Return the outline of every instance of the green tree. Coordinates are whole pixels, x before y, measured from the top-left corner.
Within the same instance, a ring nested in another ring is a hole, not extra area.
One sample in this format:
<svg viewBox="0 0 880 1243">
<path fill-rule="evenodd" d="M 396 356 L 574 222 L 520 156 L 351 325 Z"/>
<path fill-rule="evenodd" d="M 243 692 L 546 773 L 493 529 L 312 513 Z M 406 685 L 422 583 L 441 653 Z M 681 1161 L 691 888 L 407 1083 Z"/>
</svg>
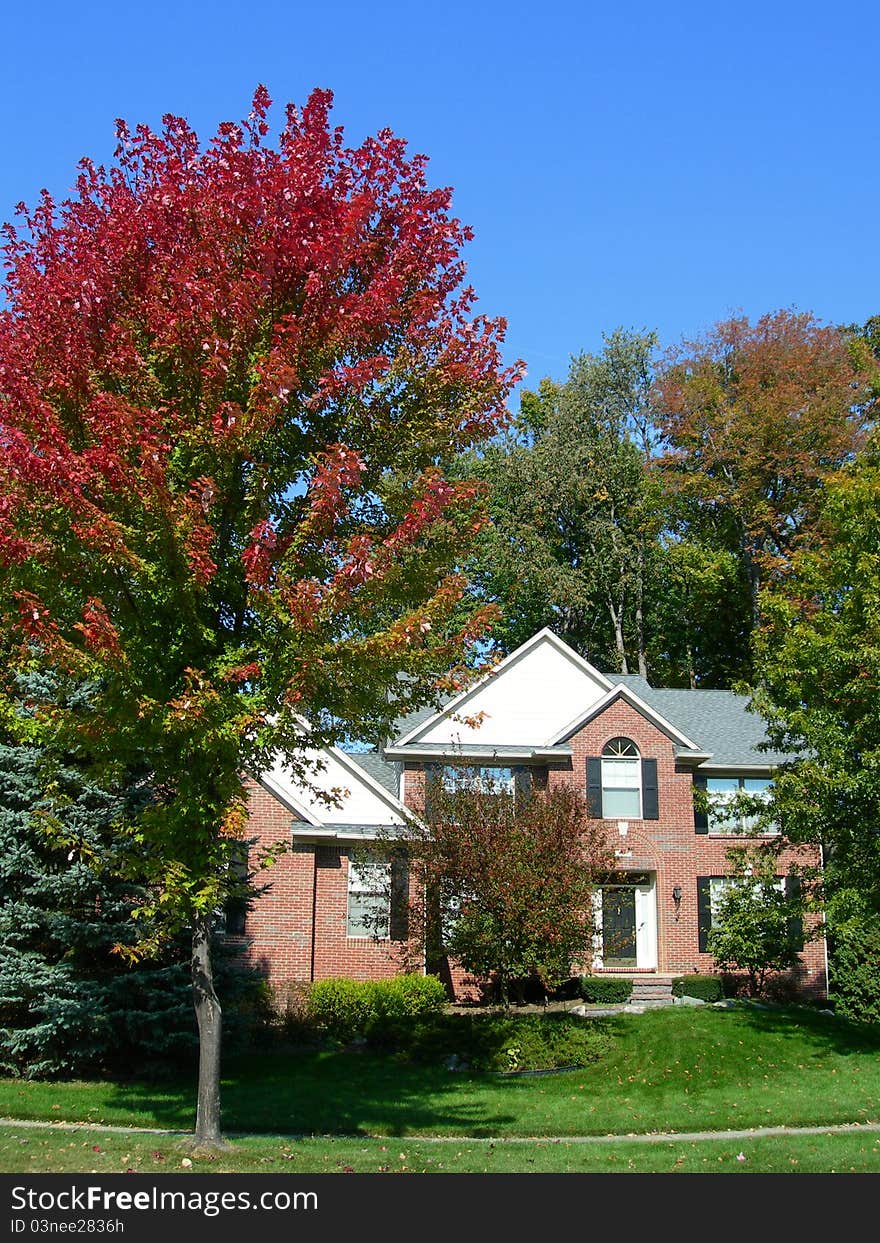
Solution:
<svg viewBox="0 0 880 1243">
<path fill-rule="evenodd" d="M 661 536 L 659 548 L 653 556 L 654 573 L 647 608 L 648 663 L 655 682 L 660 685 L 711 688 L 727 688 L 750 672 L 751 613 L 748 601 L 748 589 L 739 559 L 730 550 L 675 533 L 674 504 L 666 497 L 670 526 Z"/>
<path fill-rule="evenodd" d="M 776 874 L 775 851 L 733 850 L 728 853 L 736 868 L 713 905 L 712 924 L 708 937 L 708 949 L 720 970 L 746 972 L 750 995 L 755 997 L 764 994 L 770 975 L 788 971 L 797 965 L 804 906 L 801 887 L 788 887 Z"/>
<path fill-rule="evenodd" d="M 495 633 L 502 648 L 510 650 L 547 624 L 587 657 L 625 673 L 632 667 L 647 673 L 645 609 L 662 520 L 658 496 L 646 467 L 652 439 L 649 400 L 654 334 L 636 334 L 619 329 L 607 337 L 601 355 L 576 355 L 564 384 L 545 379 L 536 392 L 523 393 L 520 413 L 506 439 L 470 461 L 467 474 L 487 483 L 492 524 L 483 534 L 472 573 L 482 598 L 501 604 L 503 617 Z"/>
<path fill-rule="evenodd" d="M 195 1050 L 196 1036 L 185 944 L 173 941 L 157 959 L 128 965 L 113 949 L 143 936 L 132 913 L 144 900 L 144 889 L 120 878 L 119 854 L 130 848 L 130 840 L 115 833 L 115 822 L 136 816 L 151 797 L 145 768 L 115 789 L 110 791 L 95 780 L 82 756 L 69 756 L 47 773 L 43 751 L 33 743 L 0 738 L 0 1070 L 31 1077 L 90 1072 L 172 1062 Z M 221 958 L 220 989 L 232 1003 L 259 992 L 259 978 Z M 23 715 L 32 715 L 36 702 L 58 703 L 59 688 L 51 679 L 33 673 L 20 683 Z M 88 700 L 87 686 L 68 693 Z"/>
<path fill-rule="evenodd" d="M 829 997 L 838 1015 L 859 1021 L 880 1023 L 880 917 L 860 892 L 850 889 L 834 889 L 832 863 L 832 894 L 826 910 L 829 945 Z"/>
<path fill-rule="evenodd" d="M 762 594 L 763 625 L 756 638 L 757 683 L 755 707 L 769 723 L 768 737 L 775 748 L 799 756 L 776 773 L 771 813 L 789 840 L 823 844 L 829 856 L 828 882 L 832 887 L 856 889 L 874 911 L 880 912 L 880 480 L 880 449 L 875 442 L 827 483 L 820 525 L 822 544 L 797 556 L 787 580 Z"/>
</svg>

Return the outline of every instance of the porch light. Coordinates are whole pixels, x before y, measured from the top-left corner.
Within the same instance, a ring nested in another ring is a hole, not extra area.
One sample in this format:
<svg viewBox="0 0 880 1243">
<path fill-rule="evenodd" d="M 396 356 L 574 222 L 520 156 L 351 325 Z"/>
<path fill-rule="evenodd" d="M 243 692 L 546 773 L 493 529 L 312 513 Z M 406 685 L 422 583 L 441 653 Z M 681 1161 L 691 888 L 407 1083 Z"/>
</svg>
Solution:
<svg viewBox="0 0 880 1243">
<path fill-rule="evenodd" d="M 674 885 L 672 892 L 672 897 L 675 904 L 679 905 L 682 898 L 682 890 L 680 885 Z"/>
</svg>

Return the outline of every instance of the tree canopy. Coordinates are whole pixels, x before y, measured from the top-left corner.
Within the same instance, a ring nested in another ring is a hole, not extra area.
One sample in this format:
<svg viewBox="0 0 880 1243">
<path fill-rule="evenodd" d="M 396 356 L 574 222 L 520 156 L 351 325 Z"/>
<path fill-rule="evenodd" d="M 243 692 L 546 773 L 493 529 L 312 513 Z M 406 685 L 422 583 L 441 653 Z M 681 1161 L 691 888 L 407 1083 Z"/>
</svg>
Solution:
<svg viewBox="0 0 880 1243">
<path fill-rule="evenodd" d="M 875 911 L 880 911 L 880 451 L 875 441 L 846 469 L 828 481 L 821 519 L 822 544 L 795 557 L 788 582 L 765 591 L 761 599 L 765 622 L 757 636 L 757 708 L 769 723 L 768 735 L 776 748 L 799 756 L 775 775 L 772 812 L 787 838 L 825 845 L 833 862 L 827 877 L 836 887 L 856 889 Z"/>
<path fill-rule="evenodd" d="M 431 697 L 436 680 L 459 664 L 485 619 L 460 607 L 464 587 L 456 563 L 480 524 L 478 487 L 446 478 L 448 461 L 497 430 L 516 371 L 501 363 L 502 322 L 475 316 L 459 250 L 471 234 L 450 212 L 451 192 L 427 185 L 426 162 L 386 129 L 351 149 L 330 122 L 331 94 L 316 90 L 301 110 L 290 105 L 276 146 L 269 143 L 269 97 L 261 87 L 243 124 L 224 123 L 206 146 L 183 119 L 166 115 L 161 133 L 119 122 L 115 162 L 106 169 L 83 159 L 73 197 L 57 206 L 48 195 L 5 231 L 6 305 L 0 315 L 0 590 L 5 670 L 41 663 L 96 685 L 90 704 L 40 714 L 45 734 L 118 770 L 135 754 L 149 756 L 155 800 L 128 828 L 155 863 L 152 914 L 195 929 L 193 971 L 203 1048 L 216 1050 L 201 1080 L 197 1132 L 205 1140 L 219 1135 L 217 1007 L 208 954 L 210 922 L 224 896 L 231 847 L 243 827 L 242 780 L 280 750 L 306 774 L 309 748 L 354 732 L 374 736 L 408 705 Z"/>
</svg>

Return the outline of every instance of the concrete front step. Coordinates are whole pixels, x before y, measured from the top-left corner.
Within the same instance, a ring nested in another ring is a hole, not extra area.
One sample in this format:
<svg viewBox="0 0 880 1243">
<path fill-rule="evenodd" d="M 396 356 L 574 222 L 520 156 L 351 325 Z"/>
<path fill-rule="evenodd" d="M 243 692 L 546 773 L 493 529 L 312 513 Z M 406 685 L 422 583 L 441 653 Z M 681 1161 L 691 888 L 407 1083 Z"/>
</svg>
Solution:
<svg viewBox="0 0 880 1243">
<path fill-rule="evenodd" d="M 631 980 L 633 987 L 632 995 L 630 999 L 633 1004 L 656 1006 L 673 1004 L 672 988 L 673 976 L 626 975 L 622 973 L 615 978 Z"/>
</svg>

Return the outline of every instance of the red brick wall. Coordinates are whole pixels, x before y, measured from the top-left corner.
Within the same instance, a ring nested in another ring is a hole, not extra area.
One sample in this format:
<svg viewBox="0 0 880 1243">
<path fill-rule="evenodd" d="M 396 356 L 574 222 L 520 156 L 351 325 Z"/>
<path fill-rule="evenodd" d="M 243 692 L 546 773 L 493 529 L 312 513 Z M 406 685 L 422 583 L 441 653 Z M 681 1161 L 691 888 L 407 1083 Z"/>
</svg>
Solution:
<svg viewBox="0 0 880 1243">
<path fill-rule="evenodd" d="M 258 783 L 248 781 L 249 835 L 258 839 L 251 851 L 250 866 L 256 870 L 261 853 L 283 843 L 283 849 L 273 864 L 258 873 L 258 884 L 267 886 L 247 916 L 244 941 L 246 959 L 264 973 L 281 1000 L 288 986 L 336 976 L 360 979 L 382 978 L 398 974 L 416 955 L 413 947 L 394 942 L 347 937 L 348 847 L 344 844 L 291 843 L 292 814 Z"/>
<path fill-rule="evenodd" d="M 657 759 L 659 798 L 659 820 L 629 820 L 627 837 L 620 837 L 616 820 L 608 821 L 608 848 L 632 853 L 617 860 L 624 870 L 653 872 L 656 876 L 658 951 L 657 972 L 675 974 L 713 971 L 712 955 L 698 952 L 697 877 L 728 875 L 732 869 L 726 854 L 732 845 L 748 845 L 748 839 L 698 834 L 694 832 L 693 777 L 690 769 L 677 771 L 672 741 L 625 701 L 620 699 L 570 739 L 573 755 L 572 768 L 550 770 L 550 785 L 576 780 L 585 793 L 587 758 L 600 756 L 604 747 L 613 737 L 624 736 L 634 741 L 643 757 Z M 822 994 L 825 988 L 824 941 L 806 941 L 798 983 L 806 992 Z M 782 875 L 792 863 L 817 864 L 817 852 L 813 849 L 790 849 L 783 852 L 778 863 Z M 677 912 L 671 895 L 675 885 L 681 886 L 682 899 Z"/>
</svg>

